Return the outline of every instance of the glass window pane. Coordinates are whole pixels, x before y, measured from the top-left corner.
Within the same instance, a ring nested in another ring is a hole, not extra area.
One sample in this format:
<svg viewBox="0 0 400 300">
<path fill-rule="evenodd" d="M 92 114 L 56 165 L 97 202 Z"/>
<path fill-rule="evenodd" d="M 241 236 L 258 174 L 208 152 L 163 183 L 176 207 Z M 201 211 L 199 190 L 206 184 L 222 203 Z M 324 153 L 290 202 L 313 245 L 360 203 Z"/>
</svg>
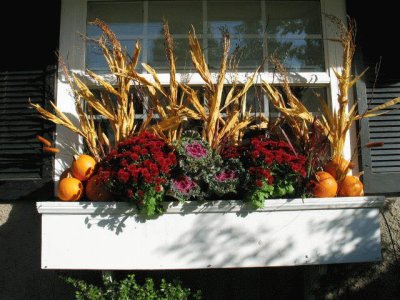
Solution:
<svg viewBox="0 0 400 300">
<path fill-rule="evenodd" d="M 298 38 L 303 38 L 309 35 L 320 35 L 322 30 L 321 23 L 321 14 L 320 3 L 316 1 L 266 1 L 266 14 L 267 34 L 277 37 L 282 37 L 295 35 Z"/>
<path fill-rule="evenodd" d="M 239 70 L 252 70 L 258 67 L 262 63 L 263 55 L 263 44 L 261 39 L 252 38 L 244 39 L 231 38 L 231 42 L 230 55 L 234 55 L 235 59 L 239 60 Z M 208 59 L 210 70 L 215 71 L 219 69 L 222 56 L 223 49 L 222 40 L 221 38 L 208 39 Z"/>
<path fill-rule="evenodd" d="M 246 110 L 256 114 L 264 112 L 264 94 L 260 86 L 252 86 L 248 91 L 246 95 Z"/>
<path fill-rule="evenodd" d="M 262 34 L 261 11 L 261 1 L 210 1 L 207 3 L 208 7 L 207 11 L 208 31 L 212 37 L 221 37 L 220 31 L 221 27 L 226 28 L 230 34 L 235 37 L 251 34 L 258 34 L 262 38 Z"/>
<path fill-rule="evenodd" d="M 162 20 L 165 16 L 169 23 L 171 32 L 174 38 L 178 72 L 193 69 L 188 51 L 187 35 L 191 24 L 195 26 L 200 42 L 205 48 L 204 53 L 212 71 L 218 70 L 222 53 L 222 28 L 228 31 L 231 39 L 231 53 L 236 53 L 240 71 L 250 71 L 259 66 L 265 57 L 275 55 L 291 71 L 321 72 L 325 71 L 325 64 L 322 33 L 320 1 L 311 0 L 306 1 L 224 0 L 211 0 L 204 2 L 199 0 L 175 1 L 148 1 L 146 6 L 144 1 L 102 1 L 88 2 L 88 21 L 99 18 L 105 21 L 130 50 L 135 40 L 143 40 L 143 56 L 149 64 L 162 72 L 167 70 L 167 61 L 165 55 L 162 31 Z M 95 70 L 107 70 L 102 54 L 92 46 L 88 46 L 86 57 L 88 67 Z M 88 24 L 87 31 L 88 37 L 96 37 L 100 34 L 100 30 Z M 203 18 L 207 23 L 207 32 L 203 35 Z M 274 66 L 269 66 L 267 70 L 272 71 Z"/>
<path fill-rule="evenodd" d="M 88 22 L 92 21 L 97 18 L 98 18 L 105 22 L 117 36 L 137 36 L 143 34 L 143 4 L 142 0 L 137 2 L 132 2 L 126 3 L 120 2 L 116 3 L 108 2 L 89 2 L 88 7 L 87 18 Z M 97 27 L 89 25 L 87 29 L 87 35 L 91 37 L 98 36 L 101 32 Z"/>
<path fill-rule="evenodd" d="M 88 42 L 86 47 L 87 51 L 86 56 L 86 66 L 89 70 L 96 71 L 100 73 L 106 73 L 110 72 L 103 54 L 101 49 L 93 42 Z M 136 45 L 136 40 L 120 40 L 123 49 L 126 49 L 128 55 L 131 56 L 133 53 L 135 43 Z M 141 65 L 139 62 L 135 70 L 141 71 L 142 69 Z M 143 54 L 143 49 L 140 55 L 139 60 L 141 63 Z M 138 43 L 141 43 L 140 39 Z"/>
<path fill-rule="evenodd" d="M 143 2 L 131 2 L 127 3 L 121 2 L 116 3 L 108 2 L 88 2 L 88 22 L 98 18 L 105 22 L 117 36 L 129 55 L 131 55 L 136 41 L 140 39 L 143 34 L 143 29 L 144 25 L 143 20 Z M 100 49 L 92 42 L 87 42 L 86 61 L 86 67 L 92 70 L 105 73 L 109 72 L 106 62 Z M 95 26 L 88 24 L 87 27 L 87 37 L 96 38 L 101 34 L 101 30 Z M 138 64 L 138 71 L 142 67 Z"/>
<path fill-rule="evenodd" d="M 163 18 L 166 18 L 169 24 L 171 34 L 182 34 L 187 35 L 190 29 L 190 25 L 194 26 L 198 34 L 202 33 L 203 29 L 202 14 L 202 1 L 149 1 L 148 4 L 149 9 L 148 16 L 148 34 L 153 35 L 162 36 L 163 32 L 162 26 Z"/>
<path fill-rule="evenodd" d="M 265 1 L 266 13 L 267 51 L 268 55 L 275 55 L 284 65 L 288 69 L 294 71 L 324 71 L 325 66 L 324 59 L 322 37 L 321 10 L 319 1 Z M 269 71 L 274 67 L 271 65 Z"/>
<path fill-rule="evenodd" d="M 147 48 L 147 55 L 148 63 L 154 68 L 158 71 L 169 71 L 168 63 L 165 51 L 165 45 L 164 38 L 158 38 L 156 39 L 149 39 Z M 176 61 L 176 66 L 179 71 L 187 71 L 193 69 L 189 51 L 188 50 L 188 42 L 186 38 L 184 39 L 174 39 L 174 50 Z"/>
<path fill-rule="evenodd" d="M 289 71 L 324 71 L 323 43 L 321 39 L 295 39 L 269 38 L 267 40 L 268 56 L 272 55 L 278 58 Z M 274 66 L 269 65 L 269 71 L 273 70 Z"/>
</svg>

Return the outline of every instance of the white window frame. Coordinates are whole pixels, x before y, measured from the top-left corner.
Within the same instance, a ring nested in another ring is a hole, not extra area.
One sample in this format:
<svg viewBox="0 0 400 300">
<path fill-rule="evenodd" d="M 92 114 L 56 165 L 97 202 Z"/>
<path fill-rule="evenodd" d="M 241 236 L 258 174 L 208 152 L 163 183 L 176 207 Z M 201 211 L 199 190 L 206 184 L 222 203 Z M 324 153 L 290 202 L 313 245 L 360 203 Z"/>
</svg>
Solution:
<svg viewBox="0 0 400 300">
<path fill-rule="evenodd" d="M 321 5 L 323 42 L 325 61 L 325 72 L 293 72 L 294 76 L 289 76 L 290 83 L 296 85 L 306 85 L 312 87 L 324 87 L 328 88 L 328 100 L 332 109 L 338 109 L 337 94 L 338 96 L 337 80 L 334 73 L 334 69 L 340 70 L 342 62 L 342 50 L 340 45 L 330 40 L 336 36 L 336 29 L 323 17 L 325 14 L 337 16 L 345 22 L 346 20 L 346 11 L 345 0 L 320 0 Z M 59 53 L 66 61 L 69 68 L 73 71 L 81 74 L 85 74 L 85 56 L 86 46 L 85 41 L 81 36 L 86 34 L 87 10 L 87 6 L 88 0 L 62 0 L 61 12 Z M 56 131 L 57 135 L 56 140 L 56 145 L 62 149 L 61 154 L 56 154 L 55 165 L 54 179 L 57 183 L 62 172 L 70 165 L 72 158 L 72 150 L 65 146 L 66 143 L 76 145 L 78 149 L 82 147 L 82 140 L 75 134 L 60 126 L 57 126 Z M 72 116 L 77 116 L 71 91 L 61 71 L 59 71 L 56 102 L 61 111 Z M 190 78 L 188 83 L 192 85 L 200 85 L 204 83 L 200 76 L 197 73 L 189 74 L 177 74 L 177 80 Z M 352 138 L 347 137 L 345 148 L 345 158 L 351 158 L 357 140 L 352 136 Z M 278 78 L 269 72 L 263 72 L 257 78 L 257 84 L 264 80 L 274 83 L 279 83 Z M 159 74 L 161 84 L 169 85 L 170 75 L 166 73 Z M 238 81 L 245 82 L 249 75 L 249 72 L 239 72 L 238 77 Z M 153 80 L 149 74 L 144 74 L 148 79 Z M 303 78 L 299 83 L 298 78 Z M 351 133 L 355 136 L 355 131 Z"/>
</svg>

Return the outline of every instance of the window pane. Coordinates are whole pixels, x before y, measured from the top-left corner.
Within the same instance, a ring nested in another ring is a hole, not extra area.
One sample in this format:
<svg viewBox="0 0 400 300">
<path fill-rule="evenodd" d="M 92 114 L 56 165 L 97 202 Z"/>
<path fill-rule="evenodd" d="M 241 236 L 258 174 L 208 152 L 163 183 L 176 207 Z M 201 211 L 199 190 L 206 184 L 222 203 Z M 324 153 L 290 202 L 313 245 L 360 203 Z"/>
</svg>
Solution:
<svg viewBox="0 0 400 300">
<path fill-rule="evenodd" d="M 322 37 L 321 12 L 320 3 L 317 1 L 266 1 L 266 8 L 267 47 L 267 55 L 276 55 L 289 70 L 298 71 L 324 71 L 325 66 L 324 61 Z"/>
<path fill-rule="evenodd" d="M 234 55 L 239 62 L 239 70 L 253 70 L 258 67 L 262 63 L 263 53 L 263 44 L 261 39 L 257 39 L 253 38 L 243 39 L 231 38 L 231 44 L 230 55 Z M 213 39 L 208 39 L 208 59 L 210 70 L 215 71 L 219 69 L 222 56 L 223 49 L 222 40 L 221 38 L 217 38 Z"/>
<path fill-rule="evenodd" d="M 171 33 L 176 34 L 183 34 L 187 36 L 191 25 L 195 26 L 196 31 L 198 34 L 202 33 L 202 1 L 149 1 L 148 4 L 149 9 L 148 14 L 148 34 L 162 37 L 163 32 L 162 23 L 164 16 L 168 21 Z"/>
<path fill-rule="evenodd" d="M 252 113 L 262 113 L 265 111 L 264 108 L 264 99 L 265 97 L 260 86 L 252 86 L 248 91 L 246 97 L 246 109 L 247 111 L 251 110 Z"/>
<path fill-rule="evenodd" d="M 90 70 L 95 71 L 99 73 L 107 73 L 111 71 L 109 70 L 101 49 L 93 42 L 88 42 L 87 44 L 86 67 Z M 122 40 L 121 38 L 120 42 L 123 49 L 126 49 L 128 55 L 131 56 L 133 53 L 134 45 L 136 44 L 136 40 Z M 135 70 L 141 71 L 142 68 L 139 62 Z M 140 54 L 139 61 L 142 61 L 143 51 Z M 140 39 L 138 43 L 141 43 Z"/>
<path fill-rule="evenodd" d="M 143 2 L 116 3 L 104 2 L 88 2 L 88 16 L 87 18 L 88 22 L 92 21 L 97 18 L 98 18 L 107 23 L 107 24 L 119 37 L 123 35 L 126 36 L 137 36 L 143 34 Z M 91 37 L 98 36 L 101 32 L 97 27 L 89 25 L 87 29 L 87 35 Z"/>
<path fill-rule="evenodd" d="M 266 8 L 267 34 L 277 37 L 282 37 L 294 35 L 298 38 L 303 38 L 309 35 L 321 35 L 321 14 L 320 3 L 315 1 L 266 1 Z"/>
<path fill-rule="evenodd" d="M 324 71 L 324 66 L 323 47 L 321 39 L 295 39 L 273 38 L 267 38 L 268 55 L 276 56 L 289 71 Z M 269 65 L 269 71 L 273 70 L 274 66 Z"/>
<path fill-rule="evenodd" d="M 88 22 L 98 18 L 105 22 L 117 36 L 129 55 L 131 55 L 136 42 L 143 34 L 143 2 L 116 3 L 104 2 L 88 2 Z M 100 49 L 92 42 L 87 42 L 86 67 L 97 72 L 109 72 L 106 62 Z M 101 33 L 101 30 L 95 26 L 87 24 L 87 36 L 91 38 L 98 38 Z M 140 64 L 138 64 L 138 70 L 140 70 Z"/>
<path fill-rule="evenodd" d="M 243 37 L 249 34 L 257 34 L 261 36 L 262 31 L 261 18 L 261 1 L 210 1 L 207 3 L 208 7 L 207 12 L 208 30 L 212 37 L 220 36 L 220 28 L 225 27 L 231 35 L 236 37 L 241 36 Z"/>
<path fill-rule="evenodd" d="M 222 28 L 228 31 L 231 39 L 231 53 L 236 53 L 240 71 L 250 71 L 259 66 L 264 58 L 274 54 L 289 70 L 294 71 L 318 72 L 325 71 L 320 2 L 313 0 L 304 1 L 226 0 L 210 0 L 205 2 L 198 0 L 188 0 L 186 1 L 93 1 L 88 2 L 88 22 L 98 17 L 106 22 L 127 47 L 131 50 L 136 40 L 141 40 L 144 47 L 142 52 L 144 61 L 162 72 L 167 71 L 168 65 L 165 55 L 162 28 L 162 22 L 163 16 L 168 20 L 171 32 L 174 38 L 178 72 L 192 69 L 188 47 L 187 37 L 190 25 L 194 25 L 211 70 L 218 70 L 222 53 Z M 101 53 L 92 46 L 88 46 L 86 57 L 87 67 L 99 71 L 108 71 Z M 94 38 L 99 36 L 100 30 L 88 24 L 87 29 L 88 36 Z M 207 26 L 207 32 L 203 32 L 204 21 Z M 268 70 L 272 71 L 274 66 L 269 66 Z"/>
<path fill-rule="evenodd" d="M 148 63 L 158 71 L 169 70 L 165 50 L 165 42 L 163 37 L 155 39 L 149 39 L 147 46 L 147 55 Z M 188 42 L 186 38 L 182 39 L 174 39 L 174 50 L 176 61 L 176 66 L 179 71 L 187 71 L 193 69 L 189 51 L 188 50 Z"/>
</svg>

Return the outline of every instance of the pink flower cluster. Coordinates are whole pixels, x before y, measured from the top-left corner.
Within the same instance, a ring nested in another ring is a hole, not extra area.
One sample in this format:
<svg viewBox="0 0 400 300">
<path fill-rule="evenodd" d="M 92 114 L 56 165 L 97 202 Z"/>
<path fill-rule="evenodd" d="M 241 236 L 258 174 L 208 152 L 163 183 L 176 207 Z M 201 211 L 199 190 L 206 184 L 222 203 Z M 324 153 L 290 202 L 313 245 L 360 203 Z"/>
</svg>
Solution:
<svg viewBox="0 0 400 300">
<path fill-rule="evenodd" d="M 175 190 L 184 195 L 188 195 L 192 189 L 196 187 L 197 185 L 190 177 L 186 176 L 182 176 L 180 177 L 172 180 L 172 185 Z"/>
<path fill-rule="evenodd" d="M 204 146 L 197 142 L 194 142 L 185 146 L 185 150 L 188 155 L 194 158 L 202 158 L 208 155 L 208 151 L 207 150 Z"/>
<path fill-rule="evenodd" d="M 238 178 L 237 172 L 236 172 L 232 170 L 223 170 L 215 176 L 216 181 L 220 182 L 224 182 L 230 180 L 234 180 Z"/>
</svg>

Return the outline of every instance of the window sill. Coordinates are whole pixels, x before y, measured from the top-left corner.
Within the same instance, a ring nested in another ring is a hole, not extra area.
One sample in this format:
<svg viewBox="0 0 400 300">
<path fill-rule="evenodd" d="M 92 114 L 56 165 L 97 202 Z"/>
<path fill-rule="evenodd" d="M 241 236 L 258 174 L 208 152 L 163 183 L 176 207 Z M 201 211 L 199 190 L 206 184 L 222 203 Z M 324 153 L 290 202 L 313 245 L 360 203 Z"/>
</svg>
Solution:
<svg viewBox="0 0 400 300">
<path fill-rule="evenodd" d="M 240 201 L 218 201 L 199 204 L 193 202 L 184 204 L 174 203 L 166 203 L 166 213 L 158 218 L 148 220 L 137 215 L 134 207 L 128 203 L 58 202 L 37 202 L 37 208 L 42 217 L 42 269 L 170 269 L 217 268 L 246 267 L 285 266 L 377 261 L 381 259 L 379 208 L 384 204 L 384 197 L 372 196 L 368 197 L 305 199 L 279 199 L 267 200 L 264 208 L 256 210 Z"/>
</svg>

